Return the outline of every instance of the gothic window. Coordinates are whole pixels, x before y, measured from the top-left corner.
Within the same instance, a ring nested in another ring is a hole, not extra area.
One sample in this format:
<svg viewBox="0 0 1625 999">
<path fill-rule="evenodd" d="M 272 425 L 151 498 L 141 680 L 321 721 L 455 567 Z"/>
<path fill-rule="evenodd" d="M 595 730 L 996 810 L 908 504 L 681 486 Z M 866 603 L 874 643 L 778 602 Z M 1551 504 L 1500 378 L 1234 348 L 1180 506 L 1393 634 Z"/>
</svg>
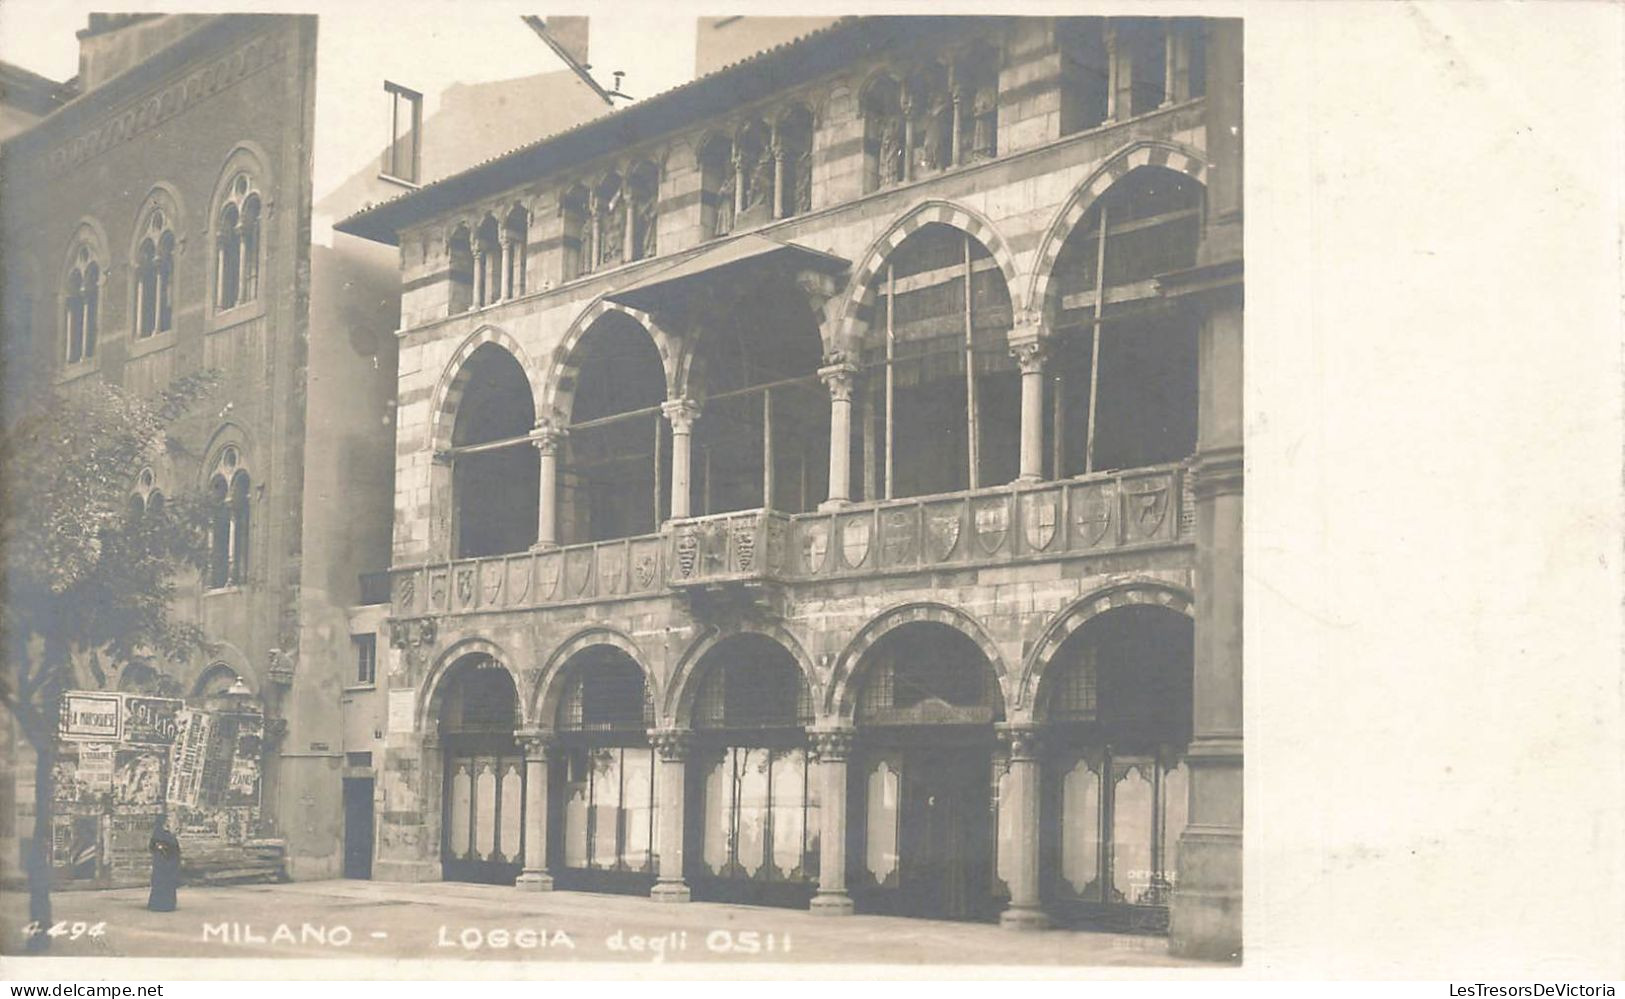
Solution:
<svg viewBox="0 0 1625 999">
<path fill-rule="evenodd" d="M 217 213 L 215 285 L 216 291 L 216 308 L 223 311 L 257 300 L 260 270 L 262 197 L 249 174 L 240 172 L 230 183 L 225 201 Z"/>
<path fill-rule="evenodd" d="M 145 467 L 139 474 L 129 499 L 129 505 L 132 516 L 157 515 L 163 511 L 165 503 L 165 496 L 158 484 L 157 477 L 152 467 Z"/>
<path fill-rule="evenodd" d="M 905 179 L 905 165 L 907 156 L 901 86 L 890 76 L 882 73 L 871 80 L 863 92 L 860 101 L 864 122 L 864 142 L 866 173 L 866 190 L 874 190 L 901 182 Z"/>
<path fill-rule="evenodd" d="M 589 222 L 589 194 L 584 184 L 577 183 L 566 190 L 560 199 L 559 209 L 562 225 L 562 254 L 561 281 L 570 281 L 592 271 L 591 228 Z"/>
<path fill-rule="evenodd" d="M 627 185 L 630 202 L 629 217 L 628 260 L 646 259 L 657 255 L 659 179 L 659 169 L 652 163 L 642 160 L 629 171 Z"/>
<path fill-rule="evenodd" d="M 733 159 L 733 143 L 727 136 L 715 135 L 705 142 L 699 153 L 701 180 L 701 205 L 703 231 L 709 236 L 721 236 L 733 230 L 736 205 L 736 182 Z"/>
<path fill-rule="evenodd" d="M 804 106 L 798 104 L 789 109 L 779 120 L 776 126 L 778 167 L 783 189 L 779 201 L 779 217 L 785 217 L 804 214 L 811 210 L 812 176 L 813 120 L 810 111 Z"/>
<path fill-rule="evenodd" d="M 520 552 L 535 544 L 537 537 L 539 490 L 539 453 L 528 436 L 536 422 L 531 386 L 519 361 L 500 345 L 486 342 L 474 350 L 456 376 L 461 387 L 452 429 L 451 446 L 455 551 L 460 558 Z"/>
<path fill-rule="evenodd" d="M 499 228 L 495 218 L 487 214 L 474 233 L 473 254 L 475 307 L 483 307 L 502 299 L 501 255 Z"/>
<path fill-rule="evenodd" d="M 595 269 L 614 267 L 624 262 L 626 229 L 628 213 L 621 176 L 613 171 L 602 178 L 594 189 L 592 206 L 593 240 L 595 252 Z"/>
<path fill-rule="evenodd" d="M 474 301 L 475 261 L 469 229 L 465 224 L 459 224 L 447 240 L 449 289 L 448 294 L 449 314 L 456 314 L 472 308 Z"/>
<path fill-rule="evenodd" d="M 103 271 L 95 253 L 87 242 L 82 242 L 72 253 L 69 270 L 64 283 L 63 309 L 66 359 L 70 365 L 94 357 L 98 336 L 100 295 Z"/>
<path fill-rule="evenodd" d="M 999 60 L 997 51 L 992 45 L 978 44 L 972 46 L 955 64 L 954 75 L 959 143 L 958 163 L 971 162 L 994 157 L 997 153 L 997 133 Z"/>
<path fill-rule="evenodd" d="M 171 219 L 161 207 L 154 207 L 147 215 L 137 252 L 135 266 L 135 280 L 134 337 L 141 339 L 172 330 L 173 318 L 172 289 L 176 240 Z"/>
<path fill-rule="evenodd" d="M 523 295 L 526 289 L 526 273 L 529 214 L 521 205 L 514 205 L 504 220 L 501 238 L 503 250 L 503 263 L 501 271 L 503 298 L 507 299 Z"/>
<path fill-rule="evenodd" d="M 247 581 L 251 480 L 248 470 L 243 466 L 241 453 L 235 445 L 228 445 L 221 451 L 210 478 L 209 493 L 213 507 L 209 565 L 206 582 L 210 589 L 244 585 Z"/>
</svg>

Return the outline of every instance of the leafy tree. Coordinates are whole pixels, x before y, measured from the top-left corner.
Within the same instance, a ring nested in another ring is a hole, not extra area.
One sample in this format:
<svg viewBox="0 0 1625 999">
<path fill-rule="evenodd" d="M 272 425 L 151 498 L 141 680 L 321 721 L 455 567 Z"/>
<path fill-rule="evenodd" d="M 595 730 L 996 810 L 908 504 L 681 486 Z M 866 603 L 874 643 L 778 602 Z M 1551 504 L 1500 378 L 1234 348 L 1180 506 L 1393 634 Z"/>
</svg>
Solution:
<svg viewBox="0 0 1625 999">
<path fill-rule="evenodd" d="M 41 932 L 52 924 L 50 899 L 53 777 L 62 692 L 77 686 L 102 686 L 102 660 L 150 668 L 153 656 L 182 662 L 203 644 L 200 629 L 171 615 L 178 577 L 206 565 L 210 503 L 200 494 L 183 494 L 148 512 L 131 504 L 131 486 L 138 471 L 158 449 L 174 447 L 167 431 L 208 391 L 214 377 L 203 373 L 179 379 L 153 400 L 136 399 L 113 385 L 98 385 L 94 396 L 73 397 L 47 392 L 0 432 L 0 453 L 6 468 L 0 479 L 0 544 L 6 555 L 1 597 L 5 661 L 0 671 L 0 696 L 36 755 L 34 836 L 26 863 L 30 888 L 30 919 L 37 927 L 29 949 L 44 949 L 50 940 Z"/>
</svg>

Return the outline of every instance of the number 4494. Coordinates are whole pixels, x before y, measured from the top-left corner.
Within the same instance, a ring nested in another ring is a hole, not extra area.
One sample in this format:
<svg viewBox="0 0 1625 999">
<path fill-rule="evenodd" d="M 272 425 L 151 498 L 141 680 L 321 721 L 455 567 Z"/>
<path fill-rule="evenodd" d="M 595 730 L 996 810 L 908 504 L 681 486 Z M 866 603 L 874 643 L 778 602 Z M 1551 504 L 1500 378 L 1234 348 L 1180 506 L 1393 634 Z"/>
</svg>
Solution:
<svg viewBox="0 0 1625 999">
<path fill-rule="evenodd" d="M 49 929 L 43 931 L 45 935 L 53 938 L 66 937 L 71 940 L 83 938 L 98 938 L 105 935 L 105 921 L 90 923 L 83 921 L 57 921 L 51 925 Z M 24 936 L 31 937 L 42 933 L 42 924 L 35 920 L 22 927 Z"/>
</svg>

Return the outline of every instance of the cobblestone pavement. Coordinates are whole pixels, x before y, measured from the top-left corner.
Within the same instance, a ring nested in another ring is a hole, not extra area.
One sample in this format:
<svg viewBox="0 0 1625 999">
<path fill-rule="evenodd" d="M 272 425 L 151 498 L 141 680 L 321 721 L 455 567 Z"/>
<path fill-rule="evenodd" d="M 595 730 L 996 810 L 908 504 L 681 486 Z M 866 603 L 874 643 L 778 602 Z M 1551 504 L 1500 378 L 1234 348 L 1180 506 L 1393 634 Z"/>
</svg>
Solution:
<svg viewBox="0 0 1625 999">
<path fill-rule="evenodd" d="M 709 903 L 663 904 L 644 898 L 559 891 L 532 894 L 511 888 L 454 883 L 407 884 L 337 880 L 288 884 L 181 889 L 179 911 L 159 914 L 145 909 L 146 889 L 67 892 L 54 895 L 54 916 L 65 932 L 54 940 L 50 955 L 215 958 L 263 957 L 609 962 L 845 963 L 883 965 L 988 965 L 1215 968 L 1168 956 L 1164 938 L 1067 931 L 1017 932 L 986 925 L 873 916 L 825 917 L 798 911 Z M 9 891 L 0 906 L 5 937 L 0 953 L 18 954 L 23 934 L 24 896 Z M 10 962 L 16 975 L 27 962 Z M 104 923 L 93 938 L 88 928 Z"/>
</svg>

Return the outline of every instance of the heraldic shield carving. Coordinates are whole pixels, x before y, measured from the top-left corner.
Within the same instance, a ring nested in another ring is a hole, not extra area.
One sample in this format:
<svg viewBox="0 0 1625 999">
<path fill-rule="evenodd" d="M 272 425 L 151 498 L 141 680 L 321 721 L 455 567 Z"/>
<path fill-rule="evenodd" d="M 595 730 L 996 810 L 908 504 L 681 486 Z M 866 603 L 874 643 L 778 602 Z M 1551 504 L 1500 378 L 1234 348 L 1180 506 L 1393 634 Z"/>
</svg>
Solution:
<svg viewBox="0 0 1625 999">
<path fill-rule="evenodd" d="M 481 570 L 481 600 L 482 606 L 496 606 L 501 596 L 506 570 L 504 562 L 482 563 Z"/>
<path fill-rule="evenodd" d="M 860 515 L 846 518 L 841 523 L 841 538 L 842 554 L 847 567 L 856 568 L 863 564 L 868 554 L 871 537 L 871 524 L 867 515 Z"/>
<path fill-rule="evenodd" d="M 459 567 L 456 571 L 456 592 L 459 609 L 473 606 L 475 592 L 475 570 L 473 566 Z"/>
<path fill-rule="evenodd" d="M 507 587 L 509 604 L 514 605 L 522 603 L 529 598 L 531 579 L 531 559 L 527 557 L 510 560 L 507 567 L 508 572 Z"/>
<path fill-rule="evenodd" d="M 801 526 L 801 551 L 805 571 L 809 574 L 818 574 L 823 568 L 829 545 L 829 536 L 830 526 L 828 521 L 818 521 Z"/>
<path fill-rule="evenodd" d="M 1059 516 L 1059 492 L 1031 492 L 1022 497 L 1022 517 L 1025 529 L 1025 539 L 1031 550 L 1046 550 L 1054 540 Z"/>
<path fill-rule="evenodd" d="M 556 596 L 561 576 L 561 555 L 555 552 L 542 555 L 538 558 L 536 571 L 538 592 L 538 599 L 542 601 L 552 600 Z"/>
<path fill-rule="evenodd" d="M 586 595 L 592 579 L 592 573 L 595 551 L 591 547 L 566 552 L 565 561 L 565 579 L 568 590 L 568 596 L 579 596 Z"/>
<path fill-rule="evenodd" d="M 675 568 L 679 579 L 692 579 L 696 575 L 699 551 L 699 539 L 694 526 L 685 526 L 678 533 L 674 541 Z"/>
<path fill-rule="evenodd" d="M 415 610 L 416 592 L 416 573 L 408 573 L 397 578 L 396 585 L 396 616 L 408 616 Z"/>
<path fill-rule="evenodd" d="M 640 591 L 651 589 L 656 583 L 659 573 L 659 549 L 653 544 L 646 543 L 639 546 L 633 561 L 633 575 L 635 588 Z"/>
<path fill-rule="evenodd" d="M 913 563 L 916 544 L 917 525 L 914 508 L 887 511 L 883 515 L 883 528 L 882 551 L 885 563 L 891 565 Z"/>
<path fill-rule="evenodd" d="M 429 611 L 442 611 L 447 609 L 448 572 L 444 570 L 431 572 L 429 594 Z"/>
<path fill-rule="evenodd" d="M 1078 542 L 1084 547 L 1092 548 L 1100 545 L 1108 537 L 1112 522 L 1115 495 L 1109 482 L 1079 487 L 1071 495 L 1071 517 Z"/>
<path fill-rule="evenodd" d="M 1145 479 L 1126 484 L 1127 514 L 1126 526 L 1131 540 L 1145 540 L 1158 537 L 1162 526 L 1167 517 L 1170 495 L 1170 482 L 1166 479 Z"/>
<path fill-rule="evenodd" d="M 930 559 L 935 562 L 945 561 L 954 554 L 962 530 L 963 518 L 962 514 L 963 504 L 957 502 L 926 508 L 926 529 Z"/>
<path fill-rule="evenodd" d="M 984 552 L 991 554 L 997 552 L 1004 543 L 1009 528 L 1010 510 L 1007 498 L 1001 497 L 976 501 L 973 506 L 976 534 Z"/>
<path fill-rule="evenodd" d="M 625 589 L 626 553 L 624 548 L 618 545 L 612 545 L 599 549 L 599 573 L 601 585 L 606 593 L 613 595 L 620 594 Z"/>
</svg>

